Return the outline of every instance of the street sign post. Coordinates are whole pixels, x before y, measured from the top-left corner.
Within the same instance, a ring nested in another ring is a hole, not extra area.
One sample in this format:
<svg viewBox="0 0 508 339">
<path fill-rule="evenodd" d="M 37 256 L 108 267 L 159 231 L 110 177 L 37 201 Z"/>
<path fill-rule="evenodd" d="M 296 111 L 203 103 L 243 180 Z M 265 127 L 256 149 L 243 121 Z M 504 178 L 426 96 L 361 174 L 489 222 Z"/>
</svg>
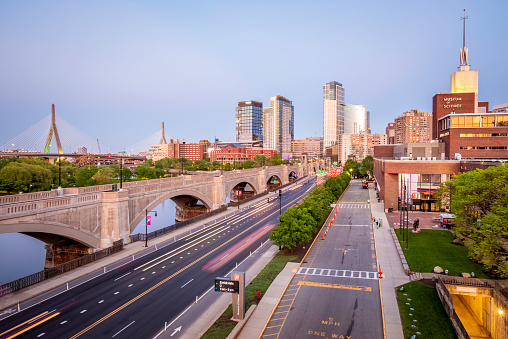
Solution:
<svg viewBox="0 0 508 339">
<path fill-rule="evenodd" d="M 232 281 L 231 279 L 218 277 L 219 278 L 215 278 L 215 291 L 221 292 L 232 293 L 239 293 L 239 281 Z"/>
<path fill-rule="evenodd" d="M 233 320 L 239 321 L 244 319 L 245 315 L 245 272 L 233 271 L 231 274 L 231 280 L 239 283 L 239 293 L 232 294 L 233 316 Z"/>
</svg>

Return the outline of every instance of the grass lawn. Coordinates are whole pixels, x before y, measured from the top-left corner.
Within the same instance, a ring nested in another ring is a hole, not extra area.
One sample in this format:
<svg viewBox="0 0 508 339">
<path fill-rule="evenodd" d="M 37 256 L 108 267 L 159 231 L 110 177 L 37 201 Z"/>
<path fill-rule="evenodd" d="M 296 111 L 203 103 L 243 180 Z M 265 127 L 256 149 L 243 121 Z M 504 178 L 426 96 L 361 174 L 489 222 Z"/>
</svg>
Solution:
<svg viewBox="0 0 508 339">
<path fill-rule="evenodd" d="M 480 264 L 475 263 L 469 260 L 468 255 L 468 247 L 452 244 L 454 237 L 450 231 L 442 230 L 421 230 L 421 233 L 413 233 L 409 232 L 409 249 L 405 251 L 406 243 L 401 241 L 402 237 L 399 234 L 399 230 L 395 230 L 400 243 L 409 266 L 411 270 L 416 271 L 419 266 L 419 272 L 431 272 L 435 266 L 439 266 L 449 271 L 449 275 L 457 276 L 464 272 L 474 272 L 476 277 L 483 278 L 489 278 L 481 272 L 487 268 Z"/>
<path fill-rule="evenodd" d="M 414 281 L 401 286 L 405 289 L 401 292 L 399 286 L 397 289 L 397 299 L 405 338 L 409 338 L 419 332 L 421 333 L 415 337 L 420 338 L 440 338 L 447 339 L 458 338 L 435 289 L 418 281 Z"/>
<path fill-rule="evenodd" d="M 246 288 L 245 294 L 246 306 L 246 310 L 248 310 L 250 306 L 257 303 L 257 292 L 261 291 L 263 296 L 277 275 L 281 272 L 288 262 L 290 262 L 296 259 L 298 255 L 290 255 L 288 249 L 283 249 L 274 257 Z M 238 323 L 231 320 L 233 314 L 231 304 L 227 309 L 201 338 L 212 339 L 226 338 L 236 325 Z"/>
</svg>

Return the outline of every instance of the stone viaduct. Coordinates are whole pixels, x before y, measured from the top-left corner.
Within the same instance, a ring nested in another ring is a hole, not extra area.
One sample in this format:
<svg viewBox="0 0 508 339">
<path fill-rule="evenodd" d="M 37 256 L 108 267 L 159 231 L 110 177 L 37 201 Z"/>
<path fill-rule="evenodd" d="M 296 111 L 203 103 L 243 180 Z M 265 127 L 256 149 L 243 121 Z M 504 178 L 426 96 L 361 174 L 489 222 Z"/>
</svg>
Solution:
<svg viewBox="0 0 508 339">
<path fill-rule="evenodd" d="M 195 206 L 198 200 L 202 212 L 210 211 L 223 206 L 232 190 L 241 189 L 253 195 L 261 193 L 275 186 L 286 184 L 295 177 L 302 177 L 316 170 L 319 163 L 305 165 L 299 164 L 290 166 L 285 165 L 224 172 L 218 171 L 201 174 L 123 183 L 123 190 L 112 191 L 112 185 L 104 185 L 75 188 L 66 188 L 49 191 L 6 196 L 0 197 L 0 233 L 22 233 L 38 239 L 46 243 L 46 248 L 61 249 L 65 252 L 76 253 L 66 258 L 68 260 L 100 248 L 110 247 L 114 241 L 121 240 L 128 242 L 131 233 L 145 216 L 145 210 L 149 211 L 167 199 L 175 201 L 178 210 L 185 210 L 186 206 Z"/>
</svg>

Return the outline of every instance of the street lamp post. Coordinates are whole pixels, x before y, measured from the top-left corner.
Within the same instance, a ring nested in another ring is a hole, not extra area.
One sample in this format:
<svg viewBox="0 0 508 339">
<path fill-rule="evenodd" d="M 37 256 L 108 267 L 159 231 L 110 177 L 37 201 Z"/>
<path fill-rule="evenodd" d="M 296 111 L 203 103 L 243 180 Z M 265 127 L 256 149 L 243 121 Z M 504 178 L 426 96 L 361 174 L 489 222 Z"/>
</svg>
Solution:
<svg viewBox="0 0 508 339">
<path fill-rule="evenodd" d="M 31 191 L 32 183 L 31 185 L 30 183 L 29 188 L 29 194 Z"/>
<path fill-rule="evenodd" d="M 58 158 L 59 168 L 59 187 L 61 187 L 61 158 Z"/>
<path fill-rule="evenodd" d="M 279 210 L 279 215 L 281 215 L 281 206 L 282 194 L 282 190 L 279 190 L 279 203 L 280 201 Z"/>
<path fill-rule="evenodd" d="M 150 213 L 154 212 L 155 217 L 157 217 L 157 211 L 148 211 L 146 208 L 145 210 L 145 247 L 149 247 L 147 245 L 147 241 L 148 237 L 147 235 L 148 217 L 148 213 Z"/>
</svg>

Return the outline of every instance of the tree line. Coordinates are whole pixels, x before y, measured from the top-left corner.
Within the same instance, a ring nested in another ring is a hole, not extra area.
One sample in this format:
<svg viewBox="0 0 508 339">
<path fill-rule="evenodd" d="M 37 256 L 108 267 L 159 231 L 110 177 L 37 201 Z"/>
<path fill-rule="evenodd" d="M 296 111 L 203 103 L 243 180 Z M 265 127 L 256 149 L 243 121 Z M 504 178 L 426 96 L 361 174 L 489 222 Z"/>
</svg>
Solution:
<svg viewBox="0 0 508 339">
<path fill-rule="evenodd" d="M 284 164 L 293 164 L 293 161 L 283 160 L 279 155 L 275 155 L 268 159 L 263 156 L 258 156 L 253 160 L 248 160 L 243 163 L 232 163 L 210 162 L 210 158 L 206 158 L 201 161 L 193 161 L 186 159 L 175 159 L 165 158 L 154 162 L 149 159 L 143 164 L 136 167 L 133 171 L 123 165 L 121 173 L 119 164 L 104 165 L 99 167 L 91 165 L 77 167 L 74 163 L 58 158 L 53 165 L 42 158 L 0 158 L 0 194 L 24 193 L 50 190 L 59 186 L 64 187 L 80 187 L 116 183 L 122 181 L 146 180 L 159 178 L 171 175 L 175 170 L 190 171 L 204 171 L 219 170 L 230 171 L 234 169 L 245 169 L 264 166 L 274 166 Z"/>
<path fill-rule="evenodd" d="M 280 219 L 278 227 L 273 229 L 269 237 L 273 241 L 275 245 L 284 247 L 292 250 L 303 243 L 311 241 L 314 235 L 327 217 L 331 210 L 330 205 L 338 200 L 348 185 L 351 179 L 349 172 L 345 171 L 338 176 L 328 178 L 322 186 L 317 188 L 305 197 L 301 203 L 287 209 Z"/>
<path fill-rule="evenodd" d="M 469 248 L 469 254 L 470 258 L 485 265 L 502 277 L 508 277 L 508 164 L 490 167 L 484 170 L 479 170 L 461 173 L 441 185 L 439 190 L 440 202 L 443 206 L 450 206 L 450 210 L 455 216 L 455 224 L 453 228 L 456 237 L 463 240 L 465 245 Z"/>
</svg>

